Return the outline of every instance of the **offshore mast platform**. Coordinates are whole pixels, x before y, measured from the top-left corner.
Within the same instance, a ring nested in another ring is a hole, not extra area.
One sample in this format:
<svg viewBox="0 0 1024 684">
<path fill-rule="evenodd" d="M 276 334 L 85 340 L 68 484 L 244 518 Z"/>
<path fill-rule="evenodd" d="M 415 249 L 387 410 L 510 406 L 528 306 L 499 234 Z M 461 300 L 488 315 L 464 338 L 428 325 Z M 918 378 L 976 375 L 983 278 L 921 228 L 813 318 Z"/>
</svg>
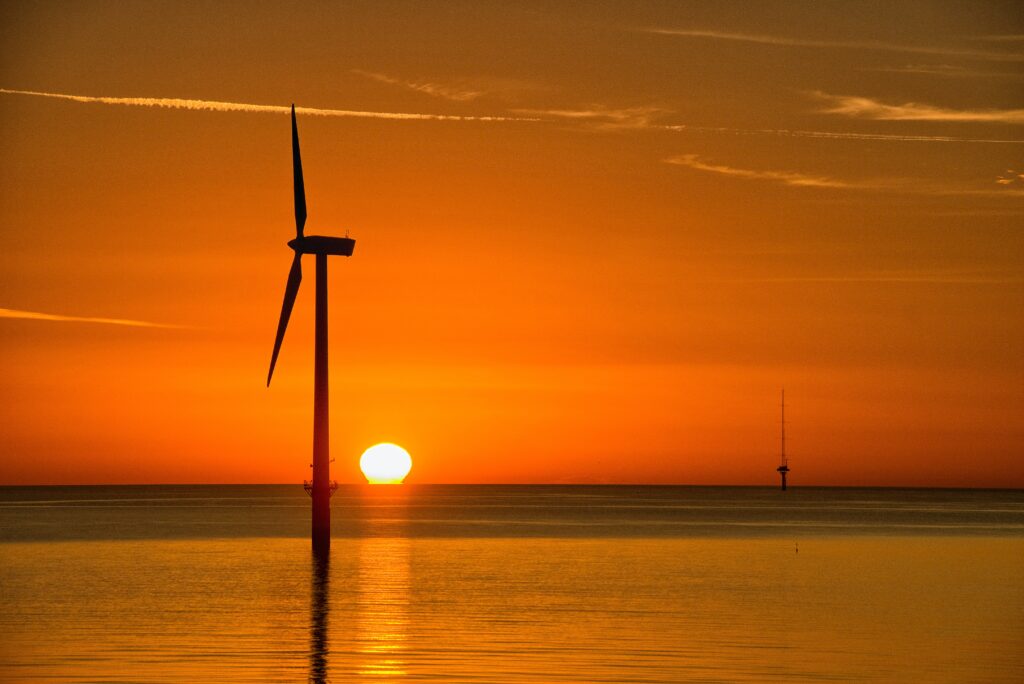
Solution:
<svg viewBox="0 0 1024 684">
<path fill-rule="evenodd" d="M 781 398 L 781 437 L 780 460 L 780 466 L 776 469 L 779 473 L 781 477 L 781 490 L 786 492 L 787 486 L 787 474 L 789 471 L 788 462 L 785 449 L 785 393 L 783 388 Z"/>
</svg>

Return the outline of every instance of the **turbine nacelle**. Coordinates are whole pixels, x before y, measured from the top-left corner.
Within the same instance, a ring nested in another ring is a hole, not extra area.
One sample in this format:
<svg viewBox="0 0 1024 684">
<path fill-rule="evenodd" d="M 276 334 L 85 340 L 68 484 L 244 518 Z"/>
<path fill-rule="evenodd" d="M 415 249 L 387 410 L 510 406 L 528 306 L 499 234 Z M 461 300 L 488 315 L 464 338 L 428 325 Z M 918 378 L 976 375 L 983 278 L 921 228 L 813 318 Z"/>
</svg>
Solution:
<svg viewBox="0 0 1024 684">
<path fill-rule="evenodd" d="M 296 238 L 288 242 L 288 246 L 298 254 L 319 254 L 343 256 L 351 256 L 354 250 L 355 240 L 350 238 L 311 235 Z"/>
</svg>

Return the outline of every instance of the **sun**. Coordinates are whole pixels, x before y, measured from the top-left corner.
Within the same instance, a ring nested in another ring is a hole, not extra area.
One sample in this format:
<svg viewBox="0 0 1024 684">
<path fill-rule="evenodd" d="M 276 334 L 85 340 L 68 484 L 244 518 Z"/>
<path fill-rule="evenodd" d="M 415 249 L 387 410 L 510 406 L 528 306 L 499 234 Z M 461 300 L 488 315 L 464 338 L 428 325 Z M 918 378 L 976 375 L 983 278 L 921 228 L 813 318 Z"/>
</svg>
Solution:
<svg viewBox="0 0 1024 684">
<path fill-rule="evenodd" d="M 409 472 L 412 466 L 412 460 L 408 452 L 398 445 L 391 443 L 381 443 L 368 448 L 362 455 L 360 461 L 360 467 L 369 484 L 401 484 Z"/>
</svg>

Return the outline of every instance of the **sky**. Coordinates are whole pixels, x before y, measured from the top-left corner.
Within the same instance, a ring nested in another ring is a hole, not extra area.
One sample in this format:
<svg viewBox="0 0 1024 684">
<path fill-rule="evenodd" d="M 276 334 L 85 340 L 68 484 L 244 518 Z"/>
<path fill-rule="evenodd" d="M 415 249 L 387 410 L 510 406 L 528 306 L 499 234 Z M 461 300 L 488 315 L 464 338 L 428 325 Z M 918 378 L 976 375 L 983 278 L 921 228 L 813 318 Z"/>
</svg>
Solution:
<svg viewBox="0 0 1024 684">
<path fill-rule="evenodd" d="M 342 482 L 359 482 L 358 456 L 375 442 L 398 442 L 415 460 L 408 482 L 776 484 L 782 391 L 784 387 L 792 485 L 1024 487 L 1024 17 L 1013 2 L 786 2 L 374 3 L 3 3 L 0 12 L 0 484 L 297 482 L 308 477 L 312 435 L 313 265 L 311 257 L 270 389 L 264 385 L 294 237 L 289 104 L 297 104 L 309 217 L 305 233 L 353 236 L 355 255 L 332 258 L 329 275 L 332 475 Z"/>
</svg>

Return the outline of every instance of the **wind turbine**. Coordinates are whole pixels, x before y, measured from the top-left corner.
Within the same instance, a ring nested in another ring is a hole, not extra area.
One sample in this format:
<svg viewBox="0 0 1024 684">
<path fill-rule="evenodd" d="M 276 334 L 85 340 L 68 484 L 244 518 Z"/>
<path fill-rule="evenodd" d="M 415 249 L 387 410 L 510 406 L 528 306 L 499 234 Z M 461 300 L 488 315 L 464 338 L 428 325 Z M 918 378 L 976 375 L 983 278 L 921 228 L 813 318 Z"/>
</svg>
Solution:
<svg viewBox="0 0 1024 684">
<path fill-rule="evenodd" d="M 354 239 L 312 235 L 304 236 L 304 226 L 307 218 L 304 185 L 294 103 L 291 112 L 295 217 L 297 237 L 286 244 L 295 252 L 287 280 L 281 313 L 267 379 L 269 387 L 285 332 L 302 278 L 301 259 L 303 254 L 316 254 L 314 406 L 312 482 L 305 485 L 312 498 L 312 543 L 314 552 L 326 551 L 330 546 L 330 499 L 336 486 L 330 481 L 329 430 L 327 281 L 327 259 L 329 255 L 352 256 L 355 243 Z"/>
</svg>

